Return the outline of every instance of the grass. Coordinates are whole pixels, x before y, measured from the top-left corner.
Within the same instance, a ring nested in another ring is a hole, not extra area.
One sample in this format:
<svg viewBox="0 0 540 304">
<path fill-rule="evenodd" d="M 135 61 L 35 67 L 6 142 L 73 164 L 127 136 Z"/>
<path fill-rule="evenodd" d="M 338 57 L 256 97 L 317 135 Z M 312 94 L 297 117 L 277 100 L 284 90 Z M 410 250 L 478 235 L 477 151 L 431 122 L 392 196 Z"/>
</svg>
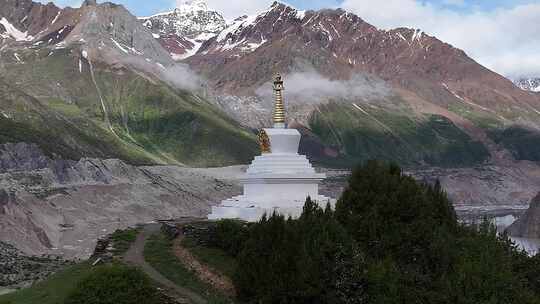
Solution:
<svg viewBox="0 0 540 304">
<path fill-rule="evenodd" d="M 79 282 L 93 271 L 91 267 L 88 263 L 81 263 L 67 268 L 53 275 L 48 279 L 36 284 L 29 288 L 25 289 L 6 295 L 0 297 L 0 304 L 62 304 L 68 296 L 76 287 Z"/>
<path fill-rule="evenodd" d="M 480 143 L 475 141 L 446 118 L 438 115 L 429 115 L 422 117 L 416 117 L 404 111 L 391 111 L 387 109 L 365 107 L 364 111 L 359 111 L 346 104 L 339 104 L 335 103 L 319 107 L 322 111 L 314 113 L 310 120 L 310 127 L 327 145 L 342 147 L 345 156 L 352 165 L 370 159 L 378 159 L 396 162 L 406 167 L 428 165 L 434 166 L 451 167 L 471 166 L 486 161 L 489 156 L 487 149 Z"/>
<path fill-rule="evenodd" d="M 199 294 L 205 298 L 211 303 L 234 303 L 229 299 L 213 290 L 211 286 L 199 280 L 194 273 L 185 268 L 183 264 L 177 259 L 172 250 L 172 241 L 163 234 L 156 234 L 149 239 L 146 244 L 144 250 L 144 258 L 151 266 L 164 276 L 179 286 L 187 288 Z"/>
<path fill-rule="evenodd" d="M 30 136 L 33 132 L 24 133 L 17 129 L 17 136 L 9 136 L 14 133 L 6 129 L 8 134 L 0 138 L 0 143 L 12 140 L 36 143 L 51 153 L 76 159 L 83 157 L 118 158 L 133 164 L 183 164 L 202 167 L 231 165 L 249 162 L 258 151 L 255 134 L 234 121 L 208 101 L 187 92 L 176 90 L 159 81 L 151 81 L 127 69 L 121 73 L 113 72 L 105 64 L 93 63 L 97 84 L 100 89 L 108 116 L 115 134 L 111 132 L 104 119 L 103 107 L 89 72 L 89 65 L 82 60 L 82 74 L 79 70 L 79 57 L 67 49 L 55 51 L 49 56 L 49 52 L 40 52 L 38 56 L 28 54 L 26 64 L 10 65 L 0 76 L 4 79 L 9 79 L 8 87 L 19 93 L 21 98 L 2 98 L 3 90 L 0 83 L 0 108 L 14 114 L 24 126 L 19 129 L 40 130 L 45 124 L 49 129 L 42 132 L 58 139 L 50 144 L 45 140 Z M 29 108 L 26 100 L 31 100 L 35 105 Z M 39 101 L 30 96 L 39 96 Z"/>
<path fill-rule="evenodd" d="M 504 123 L 496 114 L 478 111 L 471 106 L 460 103 L 453 103 L 448 106 L 448 110 L 455 113 L 464 118 L 470 121 L 480 128 L 485 129 L 489 129 L 503 127 Z"/>
<path fill-rule="evenodd" d="M 200 245 L 199 246 L 194 238 L 187 237 L 183 240 L 182 245 L 186 248 L 196 257 L 198 261 L 214 269 L 231 278 L 233 277 L 237 266 L 236 260 L 224 251 L 218 248 L 212 248 Z"/>
<path fill-rule="evenodd" d="M 135 241 L 141 229 L 133 228 L 122 230 L 117 230 L 111 235 L 111 239 L 113 243 L 113 249 L 114 247 L 113 253 L 117 256 L 123 255 L 130 247 Z"/>
</svg>

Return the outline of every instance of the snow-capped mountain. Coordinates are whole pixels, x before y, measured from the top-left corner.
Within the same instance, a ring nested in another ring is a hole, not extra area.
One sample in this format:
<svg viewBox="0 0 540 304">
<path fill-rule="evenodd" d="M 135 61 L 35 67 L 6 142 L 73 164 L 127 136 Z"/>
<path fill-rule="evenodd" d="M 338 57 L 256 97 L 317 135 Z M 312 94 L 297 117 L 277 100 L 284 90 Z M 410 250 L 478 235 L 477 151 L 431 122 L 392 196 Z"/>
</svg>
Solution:
<svg viewBox="0 0 540 304">
<path fill-rule="evenodd" d="M 190 0 L 182 2 L 174 11 L 158 14 L 153 16 L 140 18 L 144 25 L 151 30 L 154 36 L 171 54 L 175 60 L 184 59 L 191 56 L 197 52 L 203 43 L 216 35 L 226 28 L 226 21 L 220 13 L 209 10 L 205 0 Z"/>
<path fill-rule="evenodd" d="M 539 92 L 540 92 L 540 78 L 522 78 L 520 79 L 515 81 L 516 86 L 526 91 Z"/>
</svg>

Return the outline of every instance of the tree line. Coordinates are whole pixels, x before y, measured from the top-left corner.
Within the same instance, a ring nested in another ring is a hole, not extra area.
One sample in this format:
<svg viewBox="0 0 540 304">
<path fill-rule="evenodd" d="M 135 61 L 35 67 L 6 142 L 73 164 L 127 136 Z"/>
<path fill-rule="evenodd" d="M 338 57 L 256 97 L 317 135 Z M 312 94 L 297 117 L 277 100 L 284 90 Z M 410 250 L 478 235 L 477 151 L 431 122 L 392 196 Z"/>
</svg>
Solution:
<svg viewBox="0 0 540 304">
<path fill-rule="evenodd" d="M 423 184 L 404 174 L 397 165 L 371 161 L 353 170 L 348 187 L 338 201 L 334 210 L 329 207 L 321 208 L 308 198 L 300 219 L 286 218 L 277 214 L 265 216 L 257 223 L 250 225 L 232 221 L 219 222 L 214 244 L 236 257 L 238 264 L 234 280 L 240 300 L 249 303 L 450 303 L 540 303 L 540 257 L 530 257 L 511 242 L 507 236 L 497 234 L 495 228 L 487 222 L 477 226 L 466 226 L 458 222 L 453 206 L 439 183 L 432 185 Z"/>
</svg>

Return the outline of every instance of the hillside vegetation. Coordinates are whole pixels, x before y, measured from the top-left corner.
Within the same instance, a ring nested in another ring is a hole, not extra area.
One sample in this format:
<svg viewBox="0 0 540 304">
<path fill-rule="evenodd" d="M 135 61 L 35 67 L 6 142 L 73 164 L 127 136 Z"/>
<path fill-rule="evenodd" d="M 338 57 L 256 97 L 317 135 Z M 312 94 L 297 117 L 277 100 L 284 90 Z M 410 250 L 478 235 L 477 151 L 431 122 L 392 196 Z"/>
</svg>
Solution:
<svg viewBox="0 0 540 304">
<path fill-rule="evenodd" d="M 310 128 L 328 145 L 341 148 L 343 154 L 351 161 L 357 163 L 371 159 L 377 159 L 393 161 L 405 166 L 418 166 L 427 165 L 432 166 L 453 167 L 470 166 L 482 163 L 489 159 L 489 152 L 483 144 L 474 140 L 445 117 L 436 115 L 427 116 L 422 119 L 416 118 L 405 110 L 392 110 L 359 105 L 355 108 L 348 104 L 335 103 L 319 107 L 320 111 L 314 112 L 310 120 Z"/>
<path fill-rule="evenodd" d="M 254 134 L 233 121 L 202 97 L 185 91 L 173 89 L 164 83 L 122 67 L 112 69 L 107 66 L 88 62 L 74 49 L 63 49 L 50 52 L 30 50 L 20 55 L 26 64 L 12 64 L 0 73 L 4 79 L 10 79 L 10 85 L 0 81 L 0 104 L 5 115 L 0 114 L 0 123 L 3 127 L 0 136 L 0 143 L 18 141 L 35 142 L 48 152 L 76 160 L 81 157 L 121 158 L 132 163 L 174 163 L 195 166 L 219 166 L 248 162 L 258 150 Z"/>
<path fill-rule="evenodd" d="M 217 247 L 236 259 L 237 265 L 233 277 L 240 299 L 248 303 L 485 303 L 540 303 L 537 275 L 540 271 L 538 260 L 540 256 L 530 257 L 518 248 L 504 235 L 498 235 L 494 227 L 487 223 L 477 226 L 466 226 L 457 222 L 455 212 L 444 191 L 438 183 L 432 186 L 420 184 L 410 177 L 403 174 L 399 166 L 370 162 L 353 172 L 349 185 L 338 202 L 335 211 L 328 208 L 322 209 L 308 199 L 301 217 L 297 221 L 277 215 L 271 215 L 252 225 L 231 222 L 218 226 L 218 239 L 210 243 L 210 247 Z"/>
</svg>

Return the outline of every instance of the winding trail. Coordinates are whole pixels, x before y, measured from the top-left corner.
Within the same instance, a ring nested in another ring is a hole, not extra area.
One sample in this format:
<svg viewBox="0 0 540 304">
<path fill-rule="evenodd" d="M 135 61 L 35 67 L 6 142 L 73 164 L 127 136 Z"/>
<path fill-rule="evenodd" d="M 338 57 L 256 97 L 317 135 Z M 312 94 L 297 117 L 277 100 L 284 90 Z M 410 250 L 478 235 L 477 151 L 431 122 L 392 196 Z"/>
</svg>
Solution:
<svg viewBox="0 0 540 304">
<path fill-rule="evenodd" d="M 200 280 L 210 285 L 215 289 L 230 297 L 236 297 L 236 292 L 232 280 L 223 274 L 202 263 L 187 249 L 182 244 L 184 237 L 181 233 L 173 242 L 173 248 L 175 256 L 183 263 L 186 268 L 195 273 Z"/>
<path fill-rule="evenodd" d="M 143 253 L 146 241 L 153 235 L 159 233 L 161 225 L 159 224 L 151 224 L 145 226 L 142 232 L 137 237 L 136 241 L 131 246 L 124 256 L 124 260 L 132 265 L 140 267 L 150 278 L 164 287 L 169 295 L 173 296 L 179 303 L 205 304 L 208 302 L 199 295 L 188 289 L 177 285 L 162 275 L 149 264 L 145 261 Z"/>
</svg>

